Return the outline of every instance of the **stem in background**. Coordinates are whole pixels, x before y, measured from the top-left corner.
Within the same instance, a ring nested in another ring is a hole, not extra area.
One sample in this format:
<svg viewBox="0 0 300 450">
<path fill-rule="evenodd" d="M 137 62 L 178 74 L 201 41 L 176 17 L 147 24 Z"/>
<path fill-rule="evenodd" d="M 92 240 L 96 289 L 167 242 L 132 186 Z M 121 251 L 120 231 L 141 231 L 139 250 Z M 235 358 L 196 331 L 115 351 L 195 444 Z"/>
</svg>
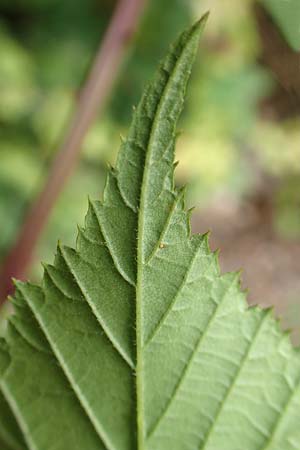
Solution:
<svg viewBox="0 0 300 450">
<path fill-rule="evenodd" d="M 31 261 L 35 247 L 52 209 L 68 178 L 74 169 L 78 160 L 83 140 L 90 126 L 96 118 L 97 112 L 102 110 L 112 89 L 124 57 L 127 46 L 136 28 L 145 6 L 147 0 L 119 0 L 106 33 L 98 51 L 90 73 L 80 95 L 77 110 L 73 118 L 69 131 L 63 144 L 54 160 L 47 180 L 43 189 L 30 209 L 18 236 L 15 244 L 9 253 L 2 266 L 0 276 L 0 305 L 4 302 L 7 296 L 13 292 L 12 278 L 24 279 L 29 265 Z"/>
</svg>

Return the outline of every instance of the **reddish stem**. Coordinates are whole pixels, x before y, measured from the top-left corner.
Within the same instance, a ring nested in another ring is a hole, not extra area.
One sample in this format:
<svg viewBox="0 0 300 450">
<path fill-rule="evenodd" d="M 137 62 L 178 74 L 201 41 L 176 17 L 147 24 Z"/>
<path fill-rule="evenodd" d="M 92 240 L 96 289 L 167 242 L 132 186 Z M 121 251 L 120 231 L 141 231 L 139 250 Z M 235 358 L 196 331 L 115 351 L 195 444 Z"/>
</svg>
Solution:
<svg viewBox="0 0 300 450">
<path fill-rule="evenodd" d="M 74 169 L 78 161 L 83 140 L 90 126 L 93 122 L 98 112 L 102 110 L 108 97 L 111 92 L 125 54 L 128 43 L 136 28 L 145 6 L 146 0 L 120 0 L 117 5 L 108 29 L 98 51 L 90 73 L 79 97 L 78 106 L 64 142 L 53 162 L 48 178 L 43 189 L 31 207 L 23 224 L 15 244 L 2 265 L 0 279 L 0 305 L 4 302 L 7 296 L 13 292 L 12 278 L 24 279 L 31 261 L 36 245 L 53 207 L 67 180 Z"/>
</svg>

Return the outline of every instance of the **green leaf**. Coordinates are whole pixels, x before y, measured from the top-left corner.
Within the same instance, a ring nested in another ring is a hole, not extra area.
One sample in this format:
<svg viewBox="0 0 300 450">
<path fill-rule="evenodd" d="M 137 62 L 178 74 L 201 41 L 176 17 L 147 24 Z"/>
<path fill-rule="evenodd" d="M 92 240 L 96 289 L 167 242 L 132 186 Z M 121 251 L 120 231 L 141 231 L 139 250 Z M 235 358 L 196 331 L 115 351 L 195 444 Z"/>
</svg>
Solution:
<svg viewBox="0 0 300 450">
<path fill-rule="evenodd" d="M 248 307 L 239 283 L 239 274 L 220 275 L 217 255 L 209 250 L 207 236 L 190 235 L 190 211 L 185 210 L 185 191 L 174 186 L 174 153 L 177 121 L 183 105 L 185 89 L 197 50 L 199 37 L 204 23 L 203 19 L 179 38 L 161 66 L 153 82 L 147 89 L 134 115 L 127 139 L 122 143 L 116 167 L 109 172 L 102 202 L 90 202 L 84 229 L 79 230 L 76 250 L 60 245 L 53 265 L 46 265 L 42 286 L 18 282 L 14 298 L 15 314 L 10 320 L 5 343 L 1 344 L 0 361 L 2 369 L 1 390 L 15 417 L 30 450 L 102 450 L 241 450 L 300 450 L 300 353 L 292 347 L 288 335 L 282 333 L 270 312 Z"/>
<path fill-rule="evenodd" d="M 12 413 L 6 400 L 0 391 L 0 448 L 3 450 L 21 450 L 25 448 L 23 436 Z M 2 374 L 7 368 L 10 362 L 10 360 L 7 349 L 7 345 L 4 340 L 0 339 L 0 374 Z"/>
<path fill-rule="evenodd" d="M 279 27 L 285 38 L 291 47 L 296 51 L 300 51 L 300 4 L 299 0 L 262 0 L 262 2 L 273 18 Z"/>
</svg>

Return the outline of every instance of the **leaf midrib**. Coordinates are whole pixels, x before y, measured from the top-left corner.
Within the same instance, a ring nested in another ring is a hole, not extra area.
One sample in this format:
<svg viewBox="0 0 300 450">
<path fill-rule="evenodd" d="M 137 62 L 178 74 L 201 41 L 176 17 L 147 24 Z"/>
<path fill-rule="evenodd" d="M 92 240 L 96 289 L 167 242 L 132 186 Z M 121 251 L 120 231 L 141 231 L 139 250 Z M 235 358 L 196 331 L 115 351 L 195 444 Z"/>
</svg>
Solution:
<svg viewBox="0 0 300 450">
<path fill-rule="evenodd" d="M 166 97 L 167 97 L 170 85 L 173 79 L 173 75 L 176 71 L 183 57 L 183 53 L 181 53 L 175 64 L 164 89 L 156 110 L 152 126 L 150 132 L 148 144 L 146 150 L 146 154 L 144 170 L 142 181 L 138 219 L 137 254 L 137 273 L 136 296 L 136 390 L 137 412 L 137 450 L 146 450 L 145 443 L 145 439 L 146 435 L 145 431 L 144 414 L 144 397 L 143 362 L 143 340 L 142 327 L 143 323 L 142 304 L 142 299 L 143 287 L 142 283 L 143 277 L 143 265 L 144 267 L 143 254 L 144 231 L 145 223 L 145 211 L 148 185 L 151 163 L 152 151 L 153 145 L 160 120 L 160 113 Z"/>
</svg>

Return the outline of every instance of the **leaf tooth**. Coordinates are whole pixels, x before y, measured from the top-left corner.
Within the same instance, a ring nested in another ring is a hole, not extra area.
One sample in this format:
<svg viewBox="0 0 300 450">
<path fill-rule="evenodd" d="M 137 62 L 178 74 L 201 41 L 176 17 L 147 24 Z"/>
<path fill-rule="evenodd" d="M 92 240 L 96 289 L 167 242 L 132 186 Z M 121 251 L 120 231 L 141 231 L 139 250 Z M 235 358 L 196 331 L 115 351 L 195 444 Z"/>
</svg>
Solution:
<svg viewBox="0 0 300 450">
<path fill-rule="evenodd" d="M 74 300 L 79 301 L 83 301 L 84 299 L 82 294 L 70 273 L 66 271 L 63 272 L 55 266 L 48 264 L 44 266 L 45 273 L 44 274 L 44 281 L 46 281 L 46 277 L 48 277 L 54 285 L 63 295 L 67 299 L 74 301 Z"/>
<path fill-rule="evenodd" d="M 100 206 L 104 207 L 107 206 L 116 206 L 131 210 L 135 215 L 137 210 L 128 205 L 126 201 L 122 195 L 122 193 L 118 184 L 118 179 L 119 173 L 118 169 L 112 168 L 108 172 L 106 176 L 105 185 L 103 195 L 103 201 L 99 201 Z M 90 203 L 95 203 L 95 200 Z"/>
<path fill-rule="evenodd" d="M 28 289 L 35 289 L 43 295 L 40 287 L 30 283 L 18 282 L 16 288 L 16 290 L 13 301 L 14 309 L 14 314 L 9 319 L 9 323 L 27 343 L 37 351 L 48 354 L 52 354 L 46 341 L 46 338 L 42 332 L 37 326 L 37 321 L 26 298 L 26 293 Z"/>
<path fill-rule="evenodd" d="M 129 271 L 127 266 L 125 265 L 124 258 L 125 255 L 118 249 L 105 228 L 102 222 L 97 210 L 96 203 L 92 201 L 91 204 L 98 226 L 100 232 L 103 237 L 105 245 L 108 251 L 115 268 L 124 280 L 132 286 L 135 286 L 135 282 L 133 278 L 131 273 L 129 276 Z M 89 240 L 87 239 L 85 231 L 82 235 L 83 239 Z M 103 208 L 102 204 L 99 208 Z"/>
</svg>

